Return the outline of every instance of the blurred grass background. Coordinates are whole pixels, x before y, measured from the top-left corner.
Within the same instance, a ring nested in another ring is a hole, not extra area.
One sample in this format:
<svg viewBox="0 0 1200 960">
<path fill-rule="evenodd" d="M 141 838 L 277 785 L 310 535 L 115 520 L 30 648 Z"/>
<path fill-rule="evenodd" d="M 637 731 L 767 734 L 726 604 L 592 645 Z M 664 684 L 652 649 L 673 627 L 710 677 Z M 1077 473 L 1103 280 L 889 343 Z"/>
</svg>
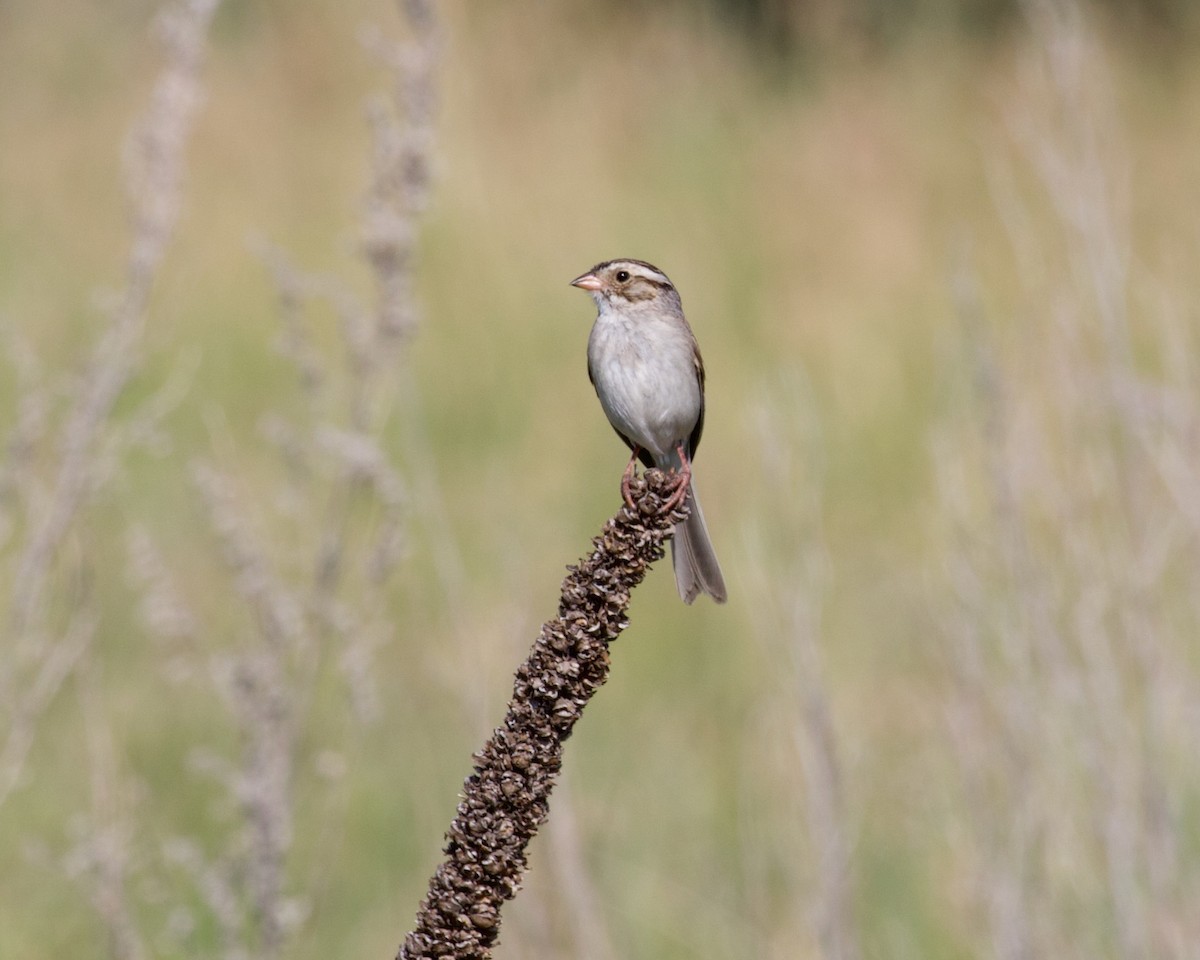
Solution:
<svg viewBox="0 0 1200 960">
<path fill-rule="evenodd" d="M 541 839 L 526 889 L 508 909 L 497 957 L 821 957 L 812 904 L 823 886 L 806 817 L 806 779 L 792 742 L 801 711 L 775 622 L 799 594 L 819 593 L 822 678 L 841 764 L 857 936 L 863 957 L 996 956 L 970 888 L 974 863 L 944 718 L 953 687 L 940 611 L 952 549 L 941 526 L 930 437 L 960 413 L 968 387 L 954 277 L 969 262 L 1002 359 L 1035 356 L 1041 336 L 1020 289 L 1021 262 L 996 201 L 995 163 L 1009 163 L 1024 182 L 1010 117 L 1025 110 L 1020 64 L 1033 40 L 1017 10 L 989 4 L 562 4 L 444 4 L 434 196 L 420 242 L 419 292 L 424 318 L 408 354 L 405 400 L 383 435 L 411 488 L 408 546 L 391 612 L 397 633 L 375 656 L 382 717 L 350 735 L 336 684 L 323 686 L 299 747 L 294 860 L 287 869 L 312 911 L 288 956 L 379 956 L 395 949 L 421 896 L 473 750 L 500 717 L 516 664 L 552 605 L 561 571 L 614 508 L 624 455 L 587 384 L 583 354 L 593 306 L 566 282 L 596 261 L 626 255 L 654 261 L 675 280 L 705 353 L 710 398 L 697 478 L 731 591 L 727 607 L 680 605 L 665 565 L 640 592 L 606 687 L 571 741 L 566 777 L 575 836 Z M 248 243 L 259 236 L 285 247 L 300 265 L 366 287 L 355 231 L 370 147 L 362 100 L 384 81 L 356 38 L 363 22 L 395 30 L 386 2 L 225 4 L 218 13 L 188 165 L 183 221 L 154 293 L 144 359 L 121 404 L 133 406 L 181 367 L 195 371 L 168 423 L 169 448 L 132 454 L 70 547 L 86 555 L 101 625 L 92 656 L 136 828 L 135 865 L 177 834 L 205 844 L 233 815 L 186 761 L 196 744 L 231 750 L 237 734 L 203 682 L 171 675 L 171 654 L 138 624 L 124 541 L 131 523 L 147 527 L 218 649 L 241 632 L 187 464 L 214 451 L 264 503 L 280 483 L 278 459 L 256 439 L 261 417 L 301 406 L 294 369 L 274 348 L 280 329 L 276 288 Z M 147 34 L 153 3 L 0 4 L 0 317 L 30 339 L 64 391 L 96 324 L 97 291 L 118 284 L 127 240 L 120 189 L 120 143 L 145 98 L 158 61 Z M 1125 11 L 1109 3 L 1087 8 L 1120 118 L 1131 258 L 1194 319 L 1200 84 L 1195 13 L 1164 1 Z M 41 724 L 22 785 L 0 814 L 0 957 L 111 956 L 103 926 L 61 864 L 87 805 L 86 716 L 70 684 Z M 165 933 L 184 895 L 161 878 L 133 884 L 139 921 L 162 956 L 184 949 Z M 599 934 L 581 935 L 568 879 L 583 872 Z M 333 751 L 346 768 L 331 784 L 313 771 Z M 218 952 L 201 920 L 187 955 Z M 824 576 L 806 582 L 803 556 L 819 550 Z M 11 378 L 0 389 L 8 423 L 18 390 Z M 1182 835 L 1194 853 L 1197 821 L 1184 817 Z M 1029 229 L 1047 236 L 1047 203 Z M 1194 814 L 1196 781 L 1179 791 Z"/>
</svg>

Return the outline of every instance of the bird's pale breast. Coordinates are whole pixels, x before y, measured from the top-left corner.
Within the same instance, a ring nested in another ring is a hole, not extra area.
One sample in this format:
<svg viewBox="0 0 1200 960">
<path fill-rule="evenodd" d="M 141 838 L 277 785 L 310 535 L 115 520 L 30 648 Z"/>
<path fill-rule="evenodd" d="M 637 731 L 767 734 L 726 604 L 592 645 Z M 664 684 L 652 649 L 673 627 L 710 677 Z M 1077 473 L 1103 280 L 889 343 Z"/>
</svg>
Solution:
<svg viewBox="0 0 1200 960">
<path fill-rule="evenodd" d="M 663 320 L 642 316 L 633 319 L 614 312 L 602 312 L 591 331 L 588 347 L 589 364 L 601 404 L 611 424 L 634 443 L 646 449 L 662 464 L 672 463 L 674 446 L 686 441 L 699 416 L 701 405 L 700 387 L 692 357 L 692 341 L 686 330 Z"/>
</svg>

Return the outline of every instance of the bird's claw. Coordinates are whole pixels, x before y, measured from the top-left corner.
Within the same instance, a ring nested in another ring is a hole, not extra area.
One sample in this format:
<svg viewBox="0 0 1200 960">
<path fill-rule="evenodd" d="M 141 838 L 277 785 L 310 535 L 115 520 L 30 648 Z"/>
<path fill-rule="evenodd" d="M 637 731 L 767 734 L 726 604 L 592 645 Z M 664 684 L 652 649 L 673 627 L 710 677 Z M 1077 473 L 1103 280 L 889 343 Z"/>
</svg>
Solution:
<svg viewBox="0 0 1200 960">
<path fill-rule="evenodd" d="M 660 508 L 660 513 L 669 513 L 681 505 L 686 498 L 690 486 L 691 474 L 691 461 L 682 445 L 676 447 L 680 458 L 680 467 L 678 472 L 672 470 L 672 474 L 675 478 L 674 490 Z"/>
<path fill-rule="evenodd" d="M 669 513 L 674 510 L 683 502 L 686 497 L 690 480 L 690 475 L 685 473 L 681 473 L 676 476 L 673 491 L 666 501 L 665 500 L 659 509 L 660 513 Z"/>
<path fill-rule="evenodd" d="M 667 475 L 672 482 L 672 490 L 669 496 L 659 507 L 657 512 L 661 514 L 669 513 L 679 507 L 685 500 L 689 489 L 691 477 L 691 467 L 690 460 L 681 444 L 677 449 L 680 456 L 681 465 L 678 470 L 672 468 Z M 635 447 L 623 474 L 621 484 L 621 491 L 624 502 L 628 507 L 636 512 L 637 508 L 632 492 L 631 487 L 635 472 L 639 449 Z"/>
</svg>

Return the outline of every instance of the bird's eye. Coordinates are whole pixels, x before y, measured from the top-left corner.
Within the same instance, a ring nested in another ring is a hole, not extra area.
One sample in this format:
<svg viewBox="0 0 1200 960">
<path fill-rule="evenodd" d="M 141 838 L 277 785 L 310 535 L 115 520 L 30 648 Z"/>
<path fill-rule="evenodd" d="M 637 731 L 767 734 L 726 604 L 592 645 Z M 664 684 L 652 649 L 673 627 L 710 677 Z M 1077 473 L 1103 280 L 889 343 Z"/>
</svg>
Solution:
<svg viewBox="0 0 1200 960">
<path fill-rule="evenodd" d="M 616 273 L 616 280 L 621 283 L 627 282 L 630 278 L 630 273 L 625 270 L 621 270 Z"/>
</svg>

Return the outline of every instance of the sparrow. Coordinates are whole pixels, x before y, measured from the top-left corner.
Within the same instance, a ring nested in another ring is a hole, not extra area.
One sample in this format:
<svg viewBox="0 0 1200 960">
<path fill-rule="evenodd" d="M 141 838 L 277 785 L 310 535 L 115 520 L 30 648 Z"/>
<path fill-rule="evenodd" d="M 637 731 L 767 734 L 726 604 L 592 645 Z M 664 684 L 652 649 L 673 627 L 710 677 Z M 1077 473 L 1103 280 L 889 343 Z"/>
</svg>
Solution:
<svg viewBox="0 0 1200 960">
<path fill-rule="evenodd" d="M 697 341 L 683 313 L 681 297 L 668 277 L 656 267 L 641 260 L 621 259 L 599 263 L 570 283 L 590 293 L 599 311 L 590 334 L 587 351 L 589 377 L 610 424 L 632 452 L 622 479 L 622 495 L 632 508 L 630 484 L 637 461 L 676 475 L 676 488 L 661 509 L 672 510 L 687 498 L 691 508 L 687 519 L 675 526 L 672 543 L 673 566 L 679 595 L 689 605 L 701 592 L 724 604 L 727 590 L 692 482 L 692 460 L 701 437 L 704 420 L 705 373 Z"/>
</svg>

